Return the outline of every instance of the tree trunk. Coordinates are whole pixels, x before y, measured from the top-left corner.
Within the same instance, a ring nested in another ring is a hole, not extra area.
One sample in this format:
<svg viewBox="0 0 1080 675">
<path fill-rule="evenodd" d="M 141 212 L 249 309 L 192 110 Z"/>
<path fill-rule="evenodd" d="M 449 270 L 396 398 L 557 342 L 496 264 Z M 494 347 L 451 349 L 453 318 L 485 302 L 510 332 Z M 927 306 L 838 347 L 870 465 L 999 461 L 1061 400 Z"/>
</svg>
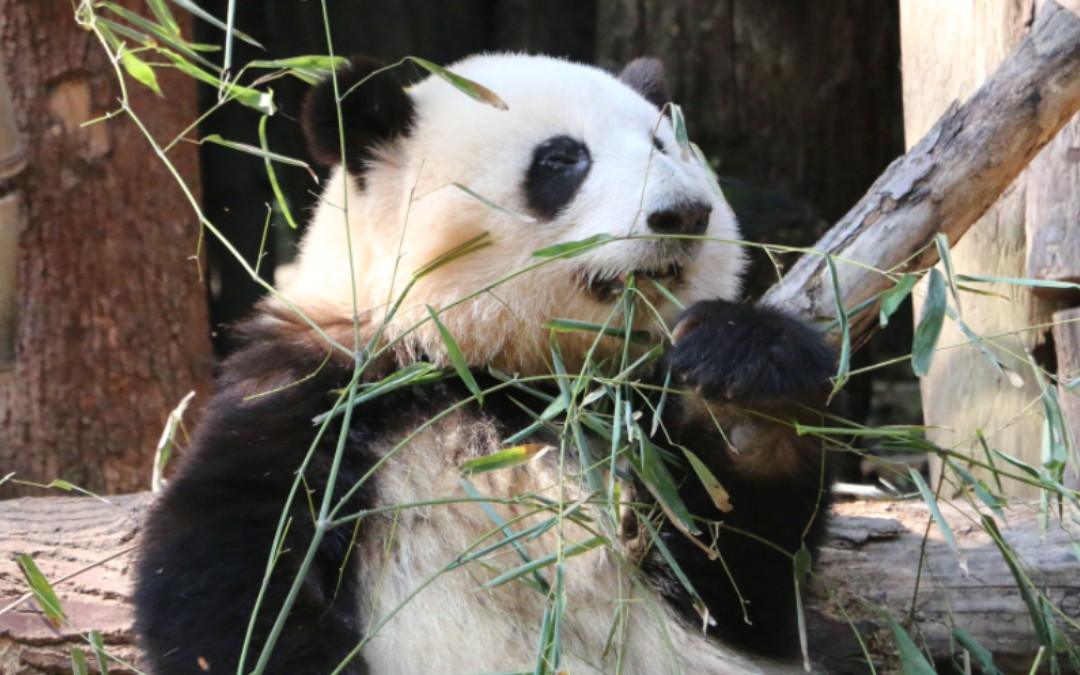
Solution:
<svg viewBox="0 0 1080 675">
<path fill-rule="evenodd" d="M 923 409 L 930 439 L 943 447 L 982 454 L 975 432 L 981 429 L 990 445 L 1034 465 L 1041 465 L 1040 447 L 1031 440 L 1040 437 L 1043 416 L 1026 410 L 1040 396 L 1041 386 L 1032 373 L 1031 354 L 1042 355 L 1049 338 L 1049 330 L 1024 330 L 1029 326 L 1048 323 L 1057 304 L 1040 297 L 1026 287 L 1013 284 L 996 284 L 980 287 L 993 295 L 963 294 L 962 320 L 979 336 L 999 336 L 984 343 L 1012 373 L 1003 375 L 978 349 L 960 348 L 938 351 L 931 371 L 922 379 Z M 1035 0 L 985 0 L 978 3 L 901 0 L 901 29 L 906 137 L 911 145 L 921 138 L 953 101 L 968 97 L 1021 39 L 1033 20 Z M 1028 199 L 1061 179 L 1060 170 L 1036 171 L 1036 165 L 1050 159 L 1050 155 L 1033 159 L 1032 170 L 1020 176 L 997 202 L 950 252 L 957 273 L 1016 278 L 1027 276 L 1026 216 L 1034 215 Z M 955 322 L 946 321 L 939 345 L 964 345 L 968 340 Z M 1011 482 L 1007 486 L 1008 493 L 1031 498 L 1036 489 Z M 941 463 L 931 458 L 932 474 L 936 476 Z M 921 293 L 915 295 L 916 316 L 921 306 Z M 1080 189 L 1065 182 L 1065 189 Z"/>
<path fill-rule="evenodd" d="M 1023 599 L 997 545 L 979 528 L 970 526 L 977 514 L 967 506 L 943 507 L 970 575 L 962 571 L 957 554 L 942 541 L 935 528 L 927 537 L 928 511 L 921 502 L 895 503 L 855 502 L 835 506 L 829 537 L 818 557 L 806 604 L 811 656 L 819 671 L 833 674 L 870 672 L 851 626 L 856 626 L 874 662 L 886 672 L 898 672 L 893 638 L 881 610 L 903 618 L 916 596 L 914 632 L 937 660 L 949 660 L 956 648 L 950 637 L 953 624 L 960 627 L 993 653 L 997 666 L 1007 673 L 1026 673 L 1038 648 Z M 103 633 L 109 655 L 137 665 L 137 651 L 132 643 L 129 568 L 138 526 L 153 498 L 149 493 L 110 498 L 109 504 L 86 498 L 21 499 L 0 504 L 0 615 L 0 672 L 11 675 L 70 674 L 70 650 L 75 646 L 86 647 L 83 635 L 94 629 Z M 1080 534 L 1080 524 L 1055 522 L 1044 538 L 1034 508 L 1016 506 L 1008 512 L 1009 526 L 1001 525 L 1006 543 L 1018 552 L 1036 589 L 1046 588 L 1049 600 L 1073 617 L 1080 608 L 1077 564 L 1068 547 Z M 60 628 L 51 625 L 33 599 L 13 558 L 29 553 L 55 588 L 67 620 Z M 917 576 L 925 536 L 925 570 L 920 581 Z M 122 665 L 110 663 L 110 673 L 132 673 Z"/>
<path fill-rule="evenodd" d="M 114 68 L 92 34 L 76 27 L 70 3 L 33 0 L 0 0 L 0 57 L 11 92 L 16 121 L 26 143 L 27 168 L 14 182 L 24 219 L 17 236 L 16 339 L 13 364 L 0 373 L 0 473 L 15 471 L 18 478 L 36 481 L 66 480 L 98 492 L 130 491 L 148 486 L 152 454 L 168 413 L 187 391 L 204 385 L 210 364 L 204 291 L 196 262 L 198 231 L 196 218 L 164 165 L 150 158 L 149 146 L 133 123 L 123 117 L 85 127 L 81 124 L 116 109 L 119 94 Z M 167 99 L 158 98 L 138 83 L 129 82 L 132 103 L 155 138 L 164 142 L 197 116 L 193 80 L 176 72 L 158 71 Z M 197 186 L 196 151 L 191 145 L 180 142 L 170 156 L 189 185 Z M 143 7 L 141 2 L 128 0 L 121 5 Z M 10 481 L 0 490 L 19 491 Z"/>
</svg>

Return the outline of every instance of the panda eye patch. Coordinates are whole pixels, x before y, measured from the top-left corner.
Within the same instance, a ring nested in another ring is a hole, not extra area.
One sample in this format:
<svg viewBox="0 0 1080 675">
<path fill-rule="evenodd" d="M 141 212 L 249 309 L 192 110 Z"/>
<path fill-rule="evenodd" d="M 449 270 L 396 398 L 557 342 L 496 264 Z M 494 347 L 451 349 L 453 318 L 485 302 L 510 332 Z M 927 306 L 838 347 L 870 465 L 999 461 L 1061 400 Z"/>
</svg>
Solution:
<svg viewBox="0 0 1080 675">
<path fill-rule="evenodd" d="M 552 219 L 573 200 L 588 174 L 591 167 L 591 156 L 586 144 L 569 136 L 561 135 L 546 139 L 534 149 L 531 163 L 527 173 L 524 186 L 528 205 L 533 212 L 546 219 Z"/>
</svg>

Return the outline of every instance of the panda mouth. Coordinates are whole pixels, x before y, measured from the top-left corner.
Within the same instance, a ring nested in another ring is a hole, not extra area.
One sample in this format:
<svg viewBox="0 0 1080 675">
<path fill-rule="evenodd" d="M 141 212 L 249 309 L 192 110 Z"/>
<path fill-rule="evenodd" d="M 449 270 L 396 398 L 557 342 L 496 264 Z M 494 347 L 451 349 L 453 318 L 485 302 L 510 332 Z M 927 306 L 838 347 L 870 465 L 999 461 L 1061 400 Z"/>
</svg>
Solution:
<svg viewBox="0 0 1080 675">
<path fill-rule="evenodd" d="M 643 268 L 606 277 L 593 275 L 584 270 L 578 272 L 577 277 L 578 285 L 587 293 L 599 302 L 611 302 L 621 295 L 632 277 L 637 281 L 647 279 L 659 282 L 670 289 L 679 286 L 683 278 L 684 266 L 677 262 L 671 262 L 657 267 Z"/>
</svg>

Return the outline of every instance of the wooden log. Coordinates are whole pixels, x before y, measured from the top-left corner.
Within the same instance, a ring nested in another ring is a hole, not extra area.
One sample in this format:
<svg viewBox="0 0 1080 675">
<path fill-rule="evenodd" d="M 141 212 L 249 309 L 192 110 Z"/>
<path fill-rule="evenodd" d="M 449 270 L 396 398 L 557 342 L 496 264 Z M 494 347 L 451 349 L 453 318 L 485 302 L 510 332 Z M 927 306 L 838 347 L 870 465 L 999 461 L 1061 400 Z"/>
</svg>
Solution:
<svg viewBox="0 0 1080 675">
<path fill-rule="evenodd" d="M 853 502 L 836 506 L 828 540 L 815 562 L 816 577 L 807 597 L 814 658 L 823 663 L 828 673 L 860 673 L 869 671 L 852 627 L 857 627 L 872 656 L 889 671 L 900 670 L 892 652 L 895 640 L 881 610 L 886 609 L 898 620 L 913 614 L 917 623 L 906 628 L 940 664 L 953 657 L 962 658 L 953 636 L 953 626 L 963 629 L 993 654 L 996 665 L 1005 673 L 1028 673 L 1039 646 L 1016 580 L 1003 559 L 1000 549 L 979 524 L 979 514 L 967 504 L 941 504 L 942 512 L 955 537 L 959 556 L 946 542 L 922 501 L 904 502 Z M 1044 587 L 1049 601 L 1074 621 L 1080 614 L 1080 564 L 1072 547 L 1080 528 L 1076 521 L 1052 521 L 1043 534 L 1034 505 L 1016 503 L 1006 511 L 1008 525 L 997 523 L 1005 541 L 1021 558 L 1035 591 Z M 920 572 L 919 560 L 925 537 L 925 560 Z M 1068 634 L 1074 642 L 1080 635 L 1073 629 Z"/>
<path fill-rule="evenodd" d="M 108 498 L 107 502 L 91 498 L 27 498 L 0 502 L 0 672 L 9 675 L 71 674 L 71 648 L 81 646 L 90 654 L 85 637 L 93 629 L 101 632 L 110 654 L 130 664 L 136 657 L 130 631 L 132 615 L 129 603 L 129 571 L 138 525 L 153 497 L 148 493 Z M 48 622 L 34 601 L 25 598 L 28 587 L 15 560 L 19 554 L 31 555 L 44 575 L 54 584 L 68 621 L 58 629 Z M 109 673 L 135 672 L 110 662 Z"/>
<path fill-rule="evenodd" d="M 136 666 L 138 659 L 130 631 L 132 614 L 128 604 L 131 562 L 138 526 L 154 496 L 145 493 L 109 498 L 108 503 L 89 498 L 27 498 L 0 503 L 0 672 L 10 675 L 70 674 L 70 651 L 75 646 L 86 648 L 85 635 L 95 629 L 102 632 L 109 654 Z M 862 672 L 866 665 L 851 625 L 857 626 L 872 658 L 887 671 L 895 666 L 894 642 L 881 612 L 884 608 L 900 619 L 910 607 L 915 591 L 920 554 L 930 515 L 922 502 L 894 503 L 853 502 L 836 505 L 828 539 L 817 560 L 807 604 L 812 658 L 824 673 Z M 960 505 L 954 509 L 943 507 L 971 574 L 964 574 L 957 557 L 933 527 L 926 539 L 926 560 L 915 607 L 917 632 L 936 658 L 947 659 L 955 646 L 950 640 L 952 620 L 992 652 L 1004 672 L 1026 672 L 1038 648 L 1015 582 L 998 549 L 975 523 L 973 509 Z M 1033 508 L 1015 507 L 1009 511 L 1009 526 L 1001 525 L 1006 541 L 1019 552 L 1036 587 L 1047 587 L 1050 601 L 1074 617 L 1080 609 L 1080 566 L 1068 547 L 1080 534 L 1078 523 L 1054 523 L 1042 538 Z M 30 554 L 56 590 L 68 620 L 59 629 L 50 624 L 33 599 L 13 558 Z M 112 662 L 110 673 L 130 673 L 132 669 Z"/>
<path fill-rule="evenodd" d="M 1024 40 L 964 105 L 952 107 L 911 151 L 897 161 L 876 181 L 867 194 L 813 247 L 835 256 L 841 304 L 850 311 L 893 285 L 893 279 L 877 270 L 904 271 L 924 268 L 938 261 L 933 239 L 940 231 L 954 244 L 995 201 L 1037 153 L 1080 108 L 1080 13 L 1048 0 Z M 765 297 L 766 302 L 787 306 L 813 320 L 828 321 L 836 317 L 836 301 L 828 265 L 821 255 L 805 255 Z M 878 322 L 872 301 L 870 307 L 851 318 L 850 331 L 856 341 L 865 340 Z"/>
<path fill-rule="evenodd" d="M 1058 391 L 1060 404 L 1065 423 L 1072 440 L 1074 453 L 1067 461 L 1066 484 L 1070 488 L 1080 490 L 1080 385 L 1069 388 L 1069 384 L 1080 381 L 1080 307 L 1057 312 L 1053 316 L 1053 333 L 1056 355 L 1059 382 Z"/>
</svg>

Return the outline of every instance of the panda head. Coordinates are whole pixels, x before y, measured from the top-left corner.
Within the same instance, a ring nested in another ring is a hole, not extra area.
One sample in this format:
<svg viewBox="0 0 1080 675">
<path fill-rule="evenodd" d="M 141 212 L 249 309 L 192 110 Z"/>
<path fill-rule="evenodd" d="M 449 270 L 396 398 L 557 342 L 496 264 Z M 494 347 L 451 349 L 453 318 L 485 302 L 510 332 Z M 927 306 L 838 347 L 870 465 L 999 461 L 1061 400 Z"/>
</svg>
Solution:
<svg viewBox="0 0 1080 675">
<path fill-rule="evenodd" d="M 335 166 L 301 247 L 296 279 L 280 290 L 294 305 L 322 322 L 351 327 L 355 311 L 368 332 L 382 324 L 404 358 L 445 361 L 444 343 L 426 308 L 436 309 L 472 367 L 492 365 L 513 372 L 546 372 L 550 358 L 548 319 L 561 318 L 604 324 L 626 304 L 619 299 L 631 274 L 645 304 L 635 315 L 635 328 L 661 336 L 661 322 L 671 323 L 680 310 L 653 282 L 661 283 L 685 305 L 703 299 L 736 297 L 743 262 L 734 215 L 697 159 L 680 151 L 670 118 L 661 111 L 668 97 L 660 63 L 651 59 L 637 59 L 618 78 L 598 69 L 553 58 L 521 55 L 482 55 L 456 63 L 449 70 L 494 92 L 507 105 L 505 110 L 476 101 L 436 75 L 406 89 L 396 73 L 367 58 L 356 58 L 337 74 L 341 118 L 332 81 L 315 86 L 304 105 L 303 125 L 315 158 Z M 534 251 L 605 234 L 603 244 L 571 258 L 535 258 Z M 433 270 L 408 285 L 417 271 L 479 235 L 486 245 Z M 564 334 L 559 337 L 565 359 L 579 362 L 596 338 L 590 334 Z M 386 322 L 387 311 L 409 287 L 398 311 Z"/>
</svg>

